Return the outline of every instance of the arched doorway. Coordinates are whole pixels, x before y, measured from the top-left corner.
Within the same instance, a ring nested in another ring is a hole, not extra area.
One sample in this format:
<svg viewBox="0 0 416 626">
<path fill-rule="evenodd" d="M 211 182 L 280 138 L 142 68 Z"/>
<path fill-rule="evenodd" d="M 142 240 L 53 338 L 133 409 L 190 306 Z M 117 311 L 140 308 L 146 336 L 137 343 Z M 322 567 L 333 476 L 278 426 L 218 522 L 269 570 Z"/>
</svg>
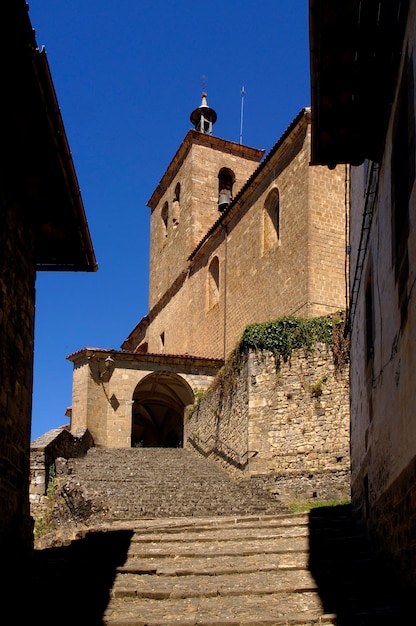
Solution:
<svg viewBox="0 0 416 626">
<path fill-rule="evenodd" d="M 184 379 L 175 373 L 163 371 L 150 374 L 143 379 L 134 390 L 133 398 L 131 443 L 132 447 L 183 447 L 183 428 L 184 410 L 186 406 L 194 402 L 194 395 L 192 389 Z"/>
</svg>

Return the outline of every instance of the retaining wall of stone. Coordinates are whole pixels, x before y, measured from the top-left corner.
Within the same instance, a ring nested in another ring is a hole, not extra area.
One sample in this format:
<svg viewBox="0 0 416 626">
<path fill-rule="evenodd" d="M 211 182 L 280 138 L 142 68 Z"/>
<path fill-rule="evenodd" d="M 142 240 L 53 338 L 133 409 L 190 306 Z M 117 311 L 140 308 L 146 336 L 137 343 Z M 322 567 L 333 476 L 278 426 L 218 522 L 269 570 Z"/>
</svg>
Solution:
<svg viewBox="0 0 416 626">
<path fill-rule="evenodd" d="M 30 473 L 29 498 L 32 515 L 36 515 L 37 510 L 42 508 L 43 500 L 46 495 L 50 469 L 57 458 L 63 457 L 67 459 L 77 457 L 84 456 L 89 448 L 94 445 L 92 437 L 87 429 L 79 429 L 74 437 L 69 431 L 69 426 L 63 426 L 63 427 L 51 430 L 35 440 L 31 443 L 30 456 Z"/>
<path fill-rule="evenodd" d="M 305 498 L 346 499 L 350 497 L 349 416 L 349 365 L 335 367 L 332 351 L 323 344 L 316 344 L 311 351 L 297 350 L 288 360 L 277 365 L 272 352 L 251 351 L 244 362 L 234 374 L 225 376 L 221 384 L 215 383 L 185 420 L 185 446 L 193 446 L 206 456 L 213 456 L 233 474 L 260 478 L 268 488 L 290 500 Z"/>
</svg>

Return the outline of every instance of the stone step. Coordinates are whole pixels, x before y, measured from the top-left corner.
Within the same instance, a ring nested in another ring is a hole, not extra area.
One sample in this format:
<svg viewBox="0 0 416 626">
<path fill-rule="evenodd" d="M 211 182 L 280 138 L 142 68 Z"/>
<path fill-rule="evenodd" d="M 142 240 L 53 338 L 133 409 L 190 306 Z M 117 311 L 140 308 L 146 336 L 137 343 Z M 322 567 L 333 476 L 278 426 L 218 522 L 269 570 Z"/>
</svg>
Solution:
<svg viewBox="0 0 416 626">
<path fill-rule="evenodd" d="M 130 520 L 142 517 L 177 517 L 250 514 L 270 514 L 282 512 L 286 509 L 275 496 L 267 492 L 259 485 L 248 480 L 235 480 L 215 461 L 203 458 L 192 450 L 180 449 L 148 448 L 119 449 L 115 450 L 91 448 L 85 457 L 68 460 L 68 470 L 73 485 L 80 486 L 91 497 L 97 493 L 107 508 L 106 519 L 113 520 L 121 519 Z"/>
<path fill-rule="evenodd" d="M 133 625 L 138 626 L 215 626 L 277 626 L 281 625 L 302 626 L 325 624 L 332 626 L 337 624 L 335 615 L 324 615 L 318 593 L 306 592 L 302 594 L 270 594 L 263 596 L 248 595 L 180 598 L 173 598 L 166 600 L 137 599 L 133 601 L 112 598 L 103 616 L 103 623 L 113 626 Z"/>
<path fill-rule="evenodd" d="M 253 572 L 296 569 L 308 569 L 309 553 L 305 551 L 301 552 L 292 551 L 288 553 L 270 553 L 261 555 L 261 562 L 259 562 L 258 554 L 248 555 L 217 555 L 208 557 L 195 555 L 193 556 L 163 555 L 144 557 L 136 555 L 129 558 L 128 564 L 118 567 L 117 572 L 150 574 L 184 576 L 192 574 L 196 576 L 217 574 L 248 573 Z"/>
<path fill-rule="evenodd" d="M 180 576 L 168 573 L 154 575 L 144 574 L 134 574 L 130 572 L 118 572 L 112 588 L 112 597 L 118 598 L 127 597 L 150 598 L 161 599 L 195 597 L 211 597 L 231 595 L 264 595 L 274 593 L 283 593 L 313 591 L 318 591 L 318 586 L 312 575 L 306 570 L 280 570 L 276 571 L 270 570 L 266 572 L 258 571 L 252 571 L 248 577 L 246 573 L 236 572 L 224 575 L 218 572 L 196 576 L 192 573 Z"/>
<path fill-rule="evenodd" d="M 80 530 L 77 537 L 69 545 L 37 552 L 35 590 L 41 588 L 43 601 L 32 623 L 49 623 L 124 626 L 224 626 L 309 626 L 326 624 L 330 626 L 385 626 L 407 622 L 389 577 L 372 556 L 360 533 L 341 507 L 330 516 L 315 513 L 266 516 L 153 519 L 139 519 L 132 522 L 120 521 L 94 528 Z M 66 601 L 62 617 L 62 589 L 67 589 L 72 602 Z M 347 531 L 343 540 L 337 523 Z"/>
<path fill-rule="evenodd" d="M 124 564 L 117 567 L 108 605 L 104 615 L 104 624 L 141 624 L 149 626 L 179 624 L 204 624 L 208 626 L 231 624 L 243 626 L 258 624 L 304 626 L 315 624 L 345 624 L 371 626 L 394 623 L 400 612 L 388 587 L 379 582 L 377 570 L 360 533 L 344 520 L 348 532 L 343 539 L 332 520 L 323 518 L 319 535 L 335 548 L 338 568 L 334 574 L 334 550 L 321 552 L 318 560 L 311 553 L 310 523 L 312 514 L 296 514 L 269 517 L 214 520 L 171 520 L 150 528 L 135 526 Z M 328 588 L 335 577 L 337 588 L 327 600 L 322 580 Z M 368 590 L 368 580 L 380 584 L 378 594 Z M 315 560 L 314 570 L 309 566 Z"/>
<path fill-rule="evenodd" d="M 33 576 L 33 597 L 42 602 L 31 602 L 31 623 L 85 624 L 89 626 L 323 626 L 387 626 L 410 623 L 388 570 L 371 551 L 366 538 L 355 524 L 349 506 L 321 508 L 304 513 L 291 513 L 272 495 L 246 481 L 235 481 L 216 463 L 183 449 L 152 449 L 106 450 L 91 449 L 85 458 L 68 461 L 68 483 L 61 493 L 60 502 L 73 490 L 72 505 L 86 504 L 87 517 L 70 519 L 66 528 L 64 518 L 60 536 L 54 535 L 55 547 L 36 551 Z M 96 497 L 108 503 L 104 514 L 88 517 L 89 505 Z M 80 491 L 85 495 L 76 499 Z"/>
<path fill-rule="evenodd" d="M 246 626 L 263 625 L 274 626 L 283 625 L 302 626 L 322 624 L 336 625 L 335 615 L 325 615 L 319 596 L 316 592 L 306 592 L 302 593 L 288 593 L 260 595 L 217 595 L 210 597 L 192 597 L 151 600 L 138 598 L 131 600 L 112 598 L 104 613 L 103 623 L 115 626 L 123 626 L 129 624 L 139 626 L 179 626 Z"/>
</svg>

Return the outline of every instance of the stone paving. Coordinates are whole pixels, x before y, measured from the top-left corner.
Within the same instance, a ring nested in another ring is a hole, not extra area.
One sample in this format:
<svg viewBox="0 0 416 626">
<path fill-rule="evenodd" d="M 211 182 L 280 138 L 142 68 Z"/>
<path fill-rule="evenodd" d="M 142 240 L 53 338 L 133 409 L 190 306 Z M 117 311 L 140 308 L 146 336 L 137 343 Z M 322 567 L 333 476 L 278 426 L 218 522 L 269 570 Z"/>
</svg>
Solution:
<svg viewBox="0 0 416 626">
<path fill-rule="evenodd" d="M 33 574 L 33 592 L 37 601 L 31 603 L 31 624 L 135 626 L 309 626 L 321 624 L 332 626 L 393 626 L 411 623 L 406 605 L 387 567 L 372 554 L 366 540 L 354 523 L 348 506 L 322 508 L 306 513 L 291 513 L 276 502 L 276 514 L 223 514 L 228 504 L 222 503 L 217 512 L 200 516 L 186 514 L 169 517 L 166 512 L 158 517 L 114 518 L 117 502 L 109 518 L 89 527 L 77 527 L 73 541 L 62 541 L 61 545 L 36 551 Z M 159 471 L 172 475 L 165 466 Z M 100 466 L 101 482 L 106 482 Z M 160 479 L 152 476 L 153 484 Z"/>
</svg>

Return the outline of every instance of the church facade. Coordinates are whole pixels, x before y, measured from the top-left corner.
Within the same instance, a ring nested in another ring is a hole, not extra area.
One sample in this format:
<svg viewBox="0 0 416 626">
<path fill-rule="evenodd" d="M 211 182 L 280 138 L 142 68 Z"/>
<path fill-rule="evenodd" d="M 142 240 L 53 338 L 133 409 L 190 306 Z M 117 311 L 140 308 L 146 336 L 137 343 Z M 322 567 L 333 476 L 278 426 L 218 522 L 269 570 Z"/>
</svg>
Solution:
<svg viewBox="0 0 416 626">
<path fill-rule="evenodd" d="M 183 419 L 185 407 L 194 403 L 195 395 L 207 388 L 248 325 L 290 315 L 307 318 L 331 314 L 345 308 L 345 235 L 347 212 L 345 201 L 345 168 L 310 167 L 310 110 L 302 109 L 266 156 L 263 151 L 216 137 L 213 132 L 216 115 L 203 94 L 201 105 L 190 114 L 194 127 L 189 130 L 147 204 L 151 210 L 149 312 L 130 333 L 119 350 L 83 349 L 69 356 L 74 368 L 71 432 L 87 427 L 98 446 L 113 447 L 183 445 Z"/>
</svg>

